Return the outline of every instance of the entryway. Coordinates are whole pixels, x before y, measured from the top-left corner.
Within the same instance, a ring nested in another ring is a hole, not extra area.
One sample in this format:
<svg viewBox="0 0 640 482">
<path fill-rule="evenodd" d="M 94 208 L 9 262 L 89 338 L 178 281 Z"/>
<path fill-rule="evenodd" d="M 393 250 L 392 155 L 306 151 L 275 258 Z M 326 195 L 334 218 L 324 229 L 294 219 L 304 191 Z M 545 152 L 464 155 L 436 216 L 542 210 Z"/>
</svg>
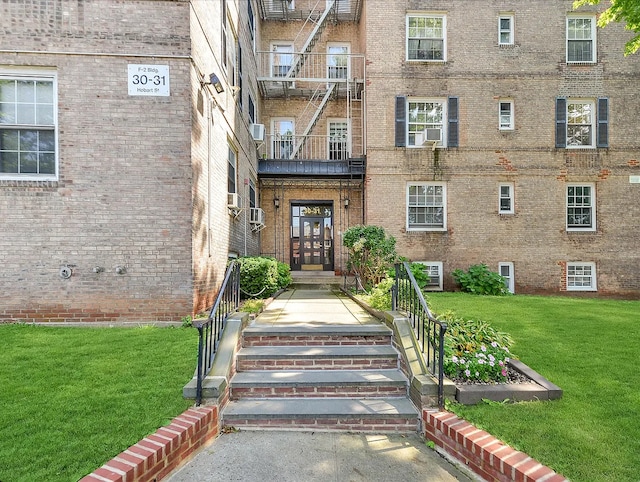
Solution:
<svg viewBox="0 0 640 482">
<path fill-rule="evenodd" d="M 290 265 L 292 271 L 334 271 L 333 227 L 333 202 L 301 202 L 291 204 L 291 242 Z"/>
</svg>

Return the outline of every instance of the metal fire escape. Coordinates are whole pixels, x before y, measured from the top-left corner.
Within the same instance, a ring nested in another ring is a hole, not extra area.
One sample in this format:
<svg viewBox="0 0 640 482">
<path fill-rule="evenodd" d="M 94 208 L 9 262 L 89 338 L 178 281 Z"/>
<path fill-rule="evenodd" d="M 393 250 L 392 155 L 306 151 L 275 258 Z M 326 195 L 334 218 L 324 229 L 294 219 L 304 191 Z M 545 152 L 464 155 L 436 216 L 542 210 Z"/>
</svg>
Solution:
<svg viewBox="0 0 640 482">
<path fill-rule="evenodd" d="M 337 153 L 341 160 L 358 158 L 364 168 L 365 144 L 364 92 L 365 72 L 364 55 L 314 53 L 314 49 L 329 23 L 343 21 L 358 22 L 363 0 L 318 0 L 306 12 L 298 0 L 295 10 L 290 0 L 259 0 L 263 20 L 303 20 L 303 25 L 292 45 L 303 45 L 298 51 L 287 50 L 266 52 L 258 52 L 258 80 L 261 93 L 265 99 L 281 97 L 309 99 L 307 105 L 296 118 L 296 124 L 304 127 L 301 133 L 286 139 L 278 136 L 277 143 L 291 142 L 286 151 L 282 149 L 278 154 L 265 152 L 263 157 L 272 159 L 301 160 L 335 159 L 336 153 L 329 154 L 330 146 L 323 150 L 313 146 L 322 142 L 331 146 L 331 141 L 325 136 L 313 135 L 314 128 L 324 113 L 329 101 L 342 99 L 346 101 L 345 115 L 350 133 L 348 153 Z M 298 41 L 299 36 L 305 38 L 304 43 Z"/>
</svg>

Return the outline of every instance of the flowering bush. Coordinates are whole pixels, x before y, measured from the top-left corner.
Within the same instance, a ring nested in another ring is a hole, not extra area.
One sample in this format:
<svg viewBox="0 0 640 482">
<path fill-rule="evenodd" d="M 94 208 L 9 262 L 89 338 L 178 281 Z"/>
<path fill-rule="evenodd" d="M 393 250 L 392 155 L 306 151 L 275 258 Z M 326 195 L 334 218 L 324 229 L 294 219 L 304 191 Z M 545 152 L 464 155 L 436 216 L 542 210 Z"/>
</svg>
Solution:
<svg viewBox="0 0 640 482">
<path fill-rule="evenodd" d="M 495 341 L 488 345 L 480 345 L 479 350 L 475 352 L 465 352 L 461 356 L 453 354 L 449 356 L 445 356 L 444 365 L 445 374 L 453 380 L 470 381 L 495 382 L 503 382 L 507 380 L 507 364 L 509 360 L 509 351 L 507 347 L 502 347 Z"/>
<path fill-rule="evenodd" d="M 507 380 L 508 374 L 507 363 L 512 356 L 509 350 L 513 342 L 512 338 L 507 334 L 496 330 L 485 321 L 462 319 L 449 310 L 438 318 L 446 322 L 448 326 L 445 336 L 444 353 L 445 351 L 444 368 L 445 375 L 453 380 L 475 382 L 503 382 Z"/>
</svg>

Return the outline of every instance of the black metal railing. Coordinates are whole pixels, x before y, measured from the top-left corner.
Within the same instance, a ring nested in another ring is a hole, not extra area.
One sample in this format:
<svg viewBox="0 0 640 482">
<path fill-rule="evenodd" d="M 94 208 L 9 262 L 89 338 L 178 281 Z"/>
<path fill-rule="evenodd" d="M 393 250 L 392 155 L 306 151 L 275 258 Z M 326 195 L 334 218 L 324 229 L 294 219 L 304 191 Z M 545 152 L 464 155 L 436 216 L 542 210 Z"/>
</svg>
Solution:
<svg viewBox="0 0 640 482">
<path fill-rule="evenodd" d="M 197 407 L 201 404 L 202 397 L 203 381 L 212 366 L 217 348 L 226 322 L 229 316 L 238 309 L 240 300 L 240 264 L 234 260 L 228 266 L 223 283 L 212 307 L 208 318 L 203 321 L 194 320 L 194 326 L 198 329 L 199 335 L 198 350 L 197 373 L 196 402 Z"/>
<path fill-rule="evenodd" d="M 407 262 L 395 264 L 395 283 L 392 289 L 392 310 L 405 312 L 411 323 L 429 371 L 438 381 L 438 404 L 441 409 L 444 405 L 444 338 L 447 327 L 446 323 L 436 319 L 429 308 L 422 292 Z"/>
</svg>

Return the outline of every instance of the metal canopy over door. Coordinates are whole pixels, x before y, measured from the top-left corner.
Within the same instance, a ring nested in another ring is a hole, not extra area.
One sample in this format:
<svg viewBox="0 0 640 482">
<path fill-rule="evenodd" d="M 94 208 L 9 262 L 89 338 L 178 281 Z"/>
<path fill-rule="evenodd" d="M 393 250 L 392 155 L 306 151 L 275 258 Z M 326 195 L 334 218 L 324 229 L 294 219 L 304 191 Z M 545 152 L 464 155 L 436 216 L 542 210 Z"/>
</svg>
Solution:
<svg viewBox="0 0 640 482">
<path fill-rule="evenodd" d="M 318 203 L 314 204 L 293 204 L 291 214 L 291 270 L 314 270 L 333 271 L 334 267 L 333 254 L 333 212 L 331 203 L 324 205 Z"/>
</svg>

